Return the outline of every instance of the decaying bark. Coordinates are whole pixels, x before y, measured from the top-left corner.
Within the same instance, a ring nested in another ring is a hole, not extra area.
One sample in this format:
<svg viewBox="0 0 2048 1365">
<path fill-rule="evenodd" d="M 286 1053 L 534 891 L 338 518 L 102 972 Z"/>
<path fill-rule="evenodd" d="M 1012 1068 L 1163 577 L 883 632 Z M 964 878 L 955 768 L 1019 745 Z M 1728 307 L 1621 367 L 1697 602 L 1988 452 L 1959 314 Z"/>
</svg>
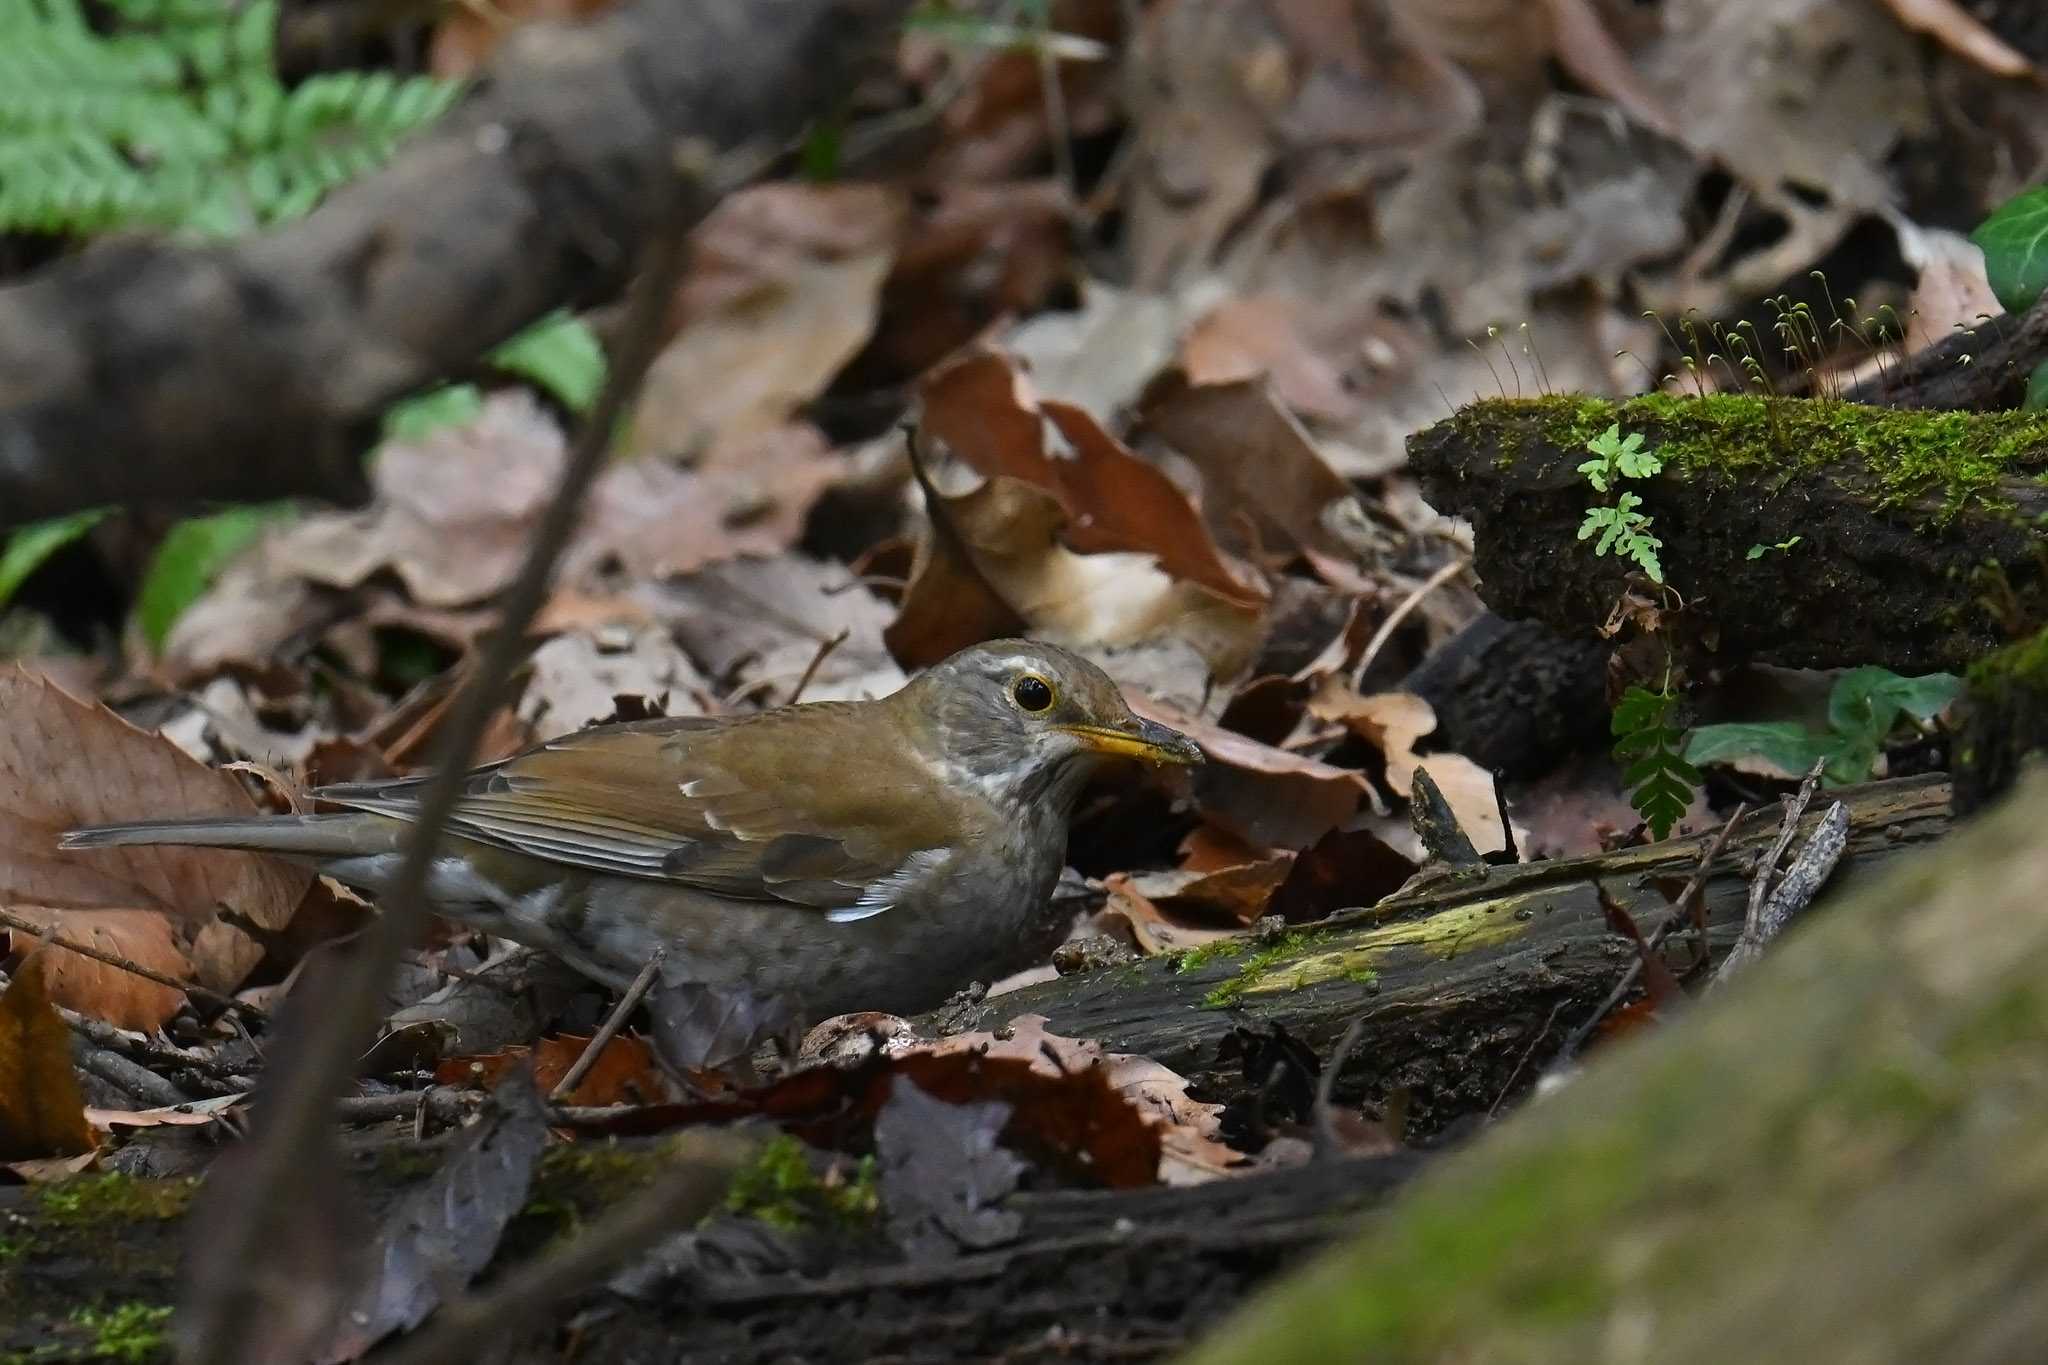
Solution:
<svg viewBox="0 0 2048 1365">
<path fill-rule="evenodd" d="M 1595 881 L 1621 902 L 1646 936 L 1661 921 L 1711 836 L 1703 834 L 1604 856 L 1488 869 L 1483 880 L 1428 886 L 1331 920 L 1267 948 L 1218 954 L 1196 964 L 1159 959 L 1068 977 L 986 1001 L 965 1022 L 991 1028 L 1024 1013 L 1044 1014 L 1052 1033 L 1101 1040 L 1109 1050 L 1147 1055 L 1181 1072 L 1214 1097 L 1242 1094 L 1246 1085 L 1238 1062 L 1219 1055 L 1219 1044 L 1235 1029 L 1281 1027 L 1326 1058 L 1351 1020 L 1365 1019 L 1364 1043 L 1348 1057 L 1339 1095 L 1382 1098 L 1398 1087 L 1409 1091 L 1411 1136 L 1425 1137 L 1462 1118 L 1488 1112 L 1533 1079 L 1627 969 L 1634 950 L 1607 927 Z M 1947 832 L 1949 797 L 1946 782 L 1905 778 L 1841 791 L 1852 821 L 1848 850 L 1828 894 L 1893 876 L 1904 856 Z M 1704 894 L 1714 961 L 1733 944 L 1744 920 L 1747 866 L 1776 836 L 1780 807 L 1769 806 L 1748 814 L 1717 860 Z M 1682 931 L 1666 942 L 1675 969 L 1691 962 L 1690 936 Z M 1826 803 L 1816 803 L 1802 829 L 1810 833 Z"/>
<path fill-rule="evenodd" d="M 2048 877 L 2047 779 L 2036 778 L 1947 846 L 1863 883 L 1686 1020 L 1613 1057 L 1429 1173 L 1384 1219 L 1251 1308 L 1193 1358 L 1200 1365 L 1334 1361 L 1727 1361 L 1998 1362 L 2035 1358 L 2048 1334 L 2048 1301 L 2038 1290 L 2048 1259 L 2048 1168 L 2039 1138 L 2047 1122 L 2048 926 L 2039 898 Z"/>
<path fill-rule="evenodd" d="M 1610 618 L 1636 566 L 1577 537 L 1589 508 L 1609 502 L 1580 471 L 1587 439 L 1613 422 L 1671 456 L 1658 476 L 1619 482 L 1652 520 L 1670 603 L 1684 602 L 1683 632 L 1722 659 L 1818 668 L 1879 664 L 1905 674 L 1960 669 L 2006 642 L 2011 621 L 2048 614 L 2048 490 L 2037 478 L 2048 466 L 2048 421 L 2027 414 L 1901 413 L 1792 399 L 1649 399 L 1621 405 L 1569 397 L 1479 402 L 1408 438 L 1409 459 L 1434 507 L 1472 522 L 1481 595 L 1498 613 L 1585 636 Z"/>
<path fill-rule="evenodd" d="M 155 239 L 109 240 L 0 293 L 0 527 L 100 503 L 359 493 L 359 455 L 382 410 L 394 398 L 471 365 L 486 349 L 557 306 L 603 298 L 623 283 L 674 175 L 728 148 L 773 152 L 833 103 L 893 40 L 905 0 L 642 0 L 570 31 L 540 23 L 510 34 L 483 87 L 433 130 L 408 143 L 392 166 L 341 191 L 305 221 L 228 246 L 186 247 Z"/>
</svg>

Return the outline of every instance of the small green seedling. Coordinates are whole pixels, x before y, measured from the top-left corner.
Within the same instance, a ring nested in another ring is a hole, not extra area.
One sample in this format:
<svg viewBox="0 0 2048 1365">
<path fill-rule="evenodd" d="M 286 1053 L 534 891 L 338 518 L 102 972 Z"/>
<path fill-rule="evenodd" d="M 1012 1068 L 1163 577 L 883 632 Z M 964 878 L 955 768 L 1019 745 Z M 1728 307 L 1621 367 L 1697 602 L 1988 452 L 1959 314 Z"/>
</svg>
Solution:
<svg viewBox="0 0 2048 1365">
<path fill-rule="evenodd" d="M 1663 541 L 1649 531 L 1654 518 L 1639 511 L 1643 499 L 1631 492 L 1619 491 L 1611 504 L 1589 507 L 1576 537 L 1582 541 L 1599 536 L 1594 548 L 1597 557 L 1612 553 L 1635 562 L 1656 583 L 1664 582 L 1659 552 Z M 1622 438 L 1618 424 L 1611 424 L 1604 432 L 1588 441 L 1585 448 L 1594 456 L 1577 467 L 1596 492 L 1605 495 L 1615 491 L 1620 480 L 1652 477 L 1661 471 L 1663 462 L 1656 453 L 1645 448 L 1640 432 Z"/>
<path fill-rule="evenodd" d="M 1757 543 L 1750 546 L 1746 554 L 1746 559 L 1750 561 L 1758 560 L 1771 553 L 1788 551 L 1801 542 L 1803 536 L 1795 535 L 1788 539 L 1772 544 Z"/>
</svg>

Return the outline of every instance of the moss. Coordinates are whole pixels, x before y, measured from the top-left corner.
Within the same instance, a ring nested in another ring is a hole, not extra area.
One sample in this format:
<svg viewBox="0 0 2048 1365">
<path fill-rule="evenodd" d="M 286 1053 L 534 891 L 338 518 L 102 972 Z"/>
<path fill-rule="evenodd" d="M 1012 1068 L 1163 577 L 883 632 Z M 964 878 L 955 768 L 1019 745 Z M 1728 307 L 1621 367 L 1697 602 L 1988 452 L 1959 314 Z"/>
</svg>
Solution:
<svg viewBox="0 0 2048 1365">
<path fill-rule="evenodd" d="M 1842 460 L 1860 460 L 1875 480 L 1881 508 L 1935 502 L 1935 523 L 1945 525 L 1968 506 L 2009 511 L 2014 505 L 1998 488 L 2003 480 L 2048 476 L 2048 413 L 2022 411 L 1983 413 L 1892 410 L 1818 399 L 1769 399 L 1737 393 L 1696 397 L 1653 393 L 1619 403 L 1576 395 L 1476 401 L 1451 418 L 1463 438 L 1494 445 L 1500 465 L 1511 465 L 1525 453 L 1509 432 L 1525 431 L 1532 411 L 1544 416 L 1537 429 L 1544 439 L 1568 451 L 1581 447 L 1611 424 L 1644 434 L 1649 445 L 1680 475 L 1723 474 L 1778 487 L 1793 477 Z"/>
<path fill-rule="evenodd" d="M 104 1310 L 85 1308 L 74 1312 L 70 1321 L 93 1335 L 87 1359 L 139 1363 L 157 1355 L 165 1347 L 164 1328 L 172 1313 L 171 1307 L 139 1303 L 128 1303 Z"/>
<path fill-rule="evenodd" d="M 1244 994 L 1265 982 L 1275 966 L 1298 953 L 1315 941 L 1316 936 L 1304 933 L 1294 933 L 1252 953 L 1244 959 L 1235 976 L 1217 986 L 1205 995 L 1202 1001 L 1203 1008 L 1226 1008 L 1238 1002 Z"/>
<path fill-rule="evenodd" d="M 61 1226 L 77 1226 L 112 1219 L 127 1221 L 176 1219 L 186 1211 L 198 1182 L 192 1179 L 145 1180 L 118 1174 L 82 1175 L 38 1189 L 30 1205 L 47 1222 Z"/>
<path fill-rule="evenodd" d="M 808 1149 L 795 1138 L 784 1133 L 767 1143 L 750 1164 L 736 1173 L 726 1195 L 726 1211 L 759 1220 L 777 1228 L 793 1231 L 823 1226 L 844 1229 L 870 1224 L 880 1206 L 874 1159 L 866 1156 L 855 1166 L 849 1179 L 836 1165 L 821 1174 L 814 1168 Z"/>
<path fill-rule="evenodd" d="M 1213 961 L 1233 956 L 1247 950 L 1251 945 L 1251 940 L 1244 935 L 1235 935 L 1175 953 L 1172 958 L 1172 970 L 1177 974 L 1193 971 Z"/>
<path fill-rule="evenodd" d="M 2016 688 L 2031 693 L 2048 692 L 2048 629 L 1983 658 L 1970 668 L 1967 677 L 1969 691 L 1979 696 L 1995 696 L 2004 694 Z"/>
</svg>

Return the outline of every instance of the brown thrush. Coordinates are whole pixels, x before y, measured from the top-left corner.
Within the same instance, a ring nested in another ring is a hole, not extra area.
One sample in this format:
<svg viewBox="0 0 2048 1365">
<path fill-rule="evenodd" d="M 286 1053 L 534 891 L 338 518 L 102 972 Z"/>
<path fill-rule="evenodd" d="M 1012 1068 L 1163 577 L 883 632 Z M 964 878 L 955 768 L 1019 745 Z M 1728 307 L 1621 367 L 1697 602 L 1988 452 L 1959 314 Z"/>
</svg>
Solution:
<svg viewBox="0 0 2048 1365">
<path fill-rule="evenodd" d="M 427 894 L 437 912 L 548 951 L 614 988 L 631 981 L 658 948 L 665 950 L 663 981 L 786 998 L 810 1018 L 863 1009 L 908 1013 L 933 1007 L 997 962 L 1047 900 L 1061 868 L 1071 810 L 1088 775 L 1110 757 L 1196 764 L 1201 751 L 1184 735 L 1133 715 L 1109 677 L 1088 661 L 1038 641 L 1001 640 L 961 651 L 879 701 L 807 703 L 749 715 L 658 719 L 593 727 L 472 771 L 433 866 Z M 62 837 L 65 848 L 174 843 L 256 850 L 304 860 L 346 884 L 377 893 L 393 876 L 424 785 L 416 778 L 321 787 L 310 794 L 347 812 L 301 816 L 159 821 L 80 828 Z"/>
</svg>

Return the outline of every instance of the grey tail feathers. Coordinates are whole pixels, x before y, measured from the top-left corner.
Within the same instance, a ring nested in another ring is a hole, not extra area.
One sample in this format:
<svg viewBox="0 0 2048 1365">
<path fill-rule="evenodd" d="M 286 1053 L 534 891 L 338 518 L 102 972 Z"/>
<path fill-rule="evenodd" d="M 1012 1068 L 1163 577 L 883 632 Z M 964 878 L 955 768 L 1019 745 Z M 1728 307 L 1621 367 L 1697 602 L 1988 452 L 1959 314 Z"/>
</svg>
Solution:
<svg viewBox="0 0 2048 1365">
<path fill-rule="evenodd" d="M 394 851 L 402 826 L 369 814 L 344 813 L 331 815 L 209 818 L 121 823 L 85 827 L 64 832 L 57 845 L 63 849 L 86 849 L 122 846 L 171 845 L 217 847 L 320 859 Z"/>
</svg>

